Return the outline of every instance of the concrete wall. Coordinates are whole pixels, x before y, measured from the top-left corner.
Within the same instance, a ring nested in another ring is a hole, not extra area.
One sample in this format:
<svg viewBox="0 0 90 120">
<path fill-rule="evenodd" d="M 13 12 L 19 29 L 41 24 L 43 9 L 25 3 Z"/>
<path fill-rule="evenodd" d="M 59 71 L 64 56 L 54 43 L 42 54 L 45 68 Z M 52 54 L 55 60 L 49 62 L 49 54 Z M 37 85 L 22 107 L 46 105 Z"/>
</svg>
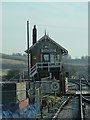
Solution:
<svg viewBox="0 0 90 120">
<path fill-rule="evenodd" d="M 16 90 L 17 88 L 17 92 L 16 95 L 18 100 L 21 101 L 25 99 L 26 99 L 26 82 L 19 82 L 21 83 L 17 83 L 17 87 Z"/>
</svg>

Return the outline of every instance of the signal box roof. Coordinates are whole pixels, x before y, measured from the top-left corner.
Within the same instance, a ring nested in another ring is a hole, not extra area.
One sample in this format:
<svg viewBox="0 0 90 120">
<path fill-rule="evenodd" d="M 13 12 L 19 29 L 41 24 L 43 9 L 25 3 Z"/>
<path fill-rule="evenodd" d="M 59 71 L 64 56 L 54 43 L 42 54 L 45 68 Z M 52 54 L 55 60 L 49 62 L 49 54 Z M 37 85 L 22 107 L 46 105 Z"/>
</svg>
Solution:
<svg viewBox="0 0 90 120">
<path fill-rule="evenodd" d="M 29 48 L 29 50 L 28 49 L 24 52 L 28 53 L 28 51 L 30 52 L 32 50 L 37 46 L 44 40 L 46 40 L 54 44 L 58 47 L 58 49 L 62 50 L 62 53 L 65 55 L 69 54 L 68 53 L 68 51 L 60 45 L 57 43 L 47 35 L 45 34 L 44 36 L 39 39 L 36 43 Z"/>
</svg>

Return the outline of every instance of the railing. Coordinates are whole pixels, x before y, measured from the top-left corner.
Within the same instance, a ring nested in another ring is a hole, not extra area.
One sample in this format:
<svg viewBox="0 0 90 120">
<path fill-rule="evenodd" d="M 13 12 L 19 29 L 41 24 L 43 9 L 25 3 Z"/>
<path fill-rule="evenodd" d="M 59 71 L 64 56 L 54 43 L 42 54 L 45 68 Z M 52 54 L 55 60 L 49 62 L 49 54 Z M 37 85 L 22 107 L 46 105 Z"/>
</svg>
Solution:
<svg viewBox="0 0 90 120">
<path fill-rule="evenodd" d="M 38 62 L 40 63 L 36 63 L 30 70 L 30 75 L 31 77 L 35 75 L 37 72 L 38 67 L 39 68 L 44 69 L 42 68 L 47 68 L 49 73 L 50 69 L 51 68 L 55 68 L 59 67 L 61 72 L 61 64 L 62 66 L 61 62 L 57 63 L 43 62 Z"/>
<path fill-rule="evenodd" d="M 37 62 L 30 70 L 30 77 L 34 76 L 37 72 Z"/>
<path fill-rule="evenodd" d="M 45 68 L 49 67 L 47 68 L 51 67 L 49 68 L 54 67 L 60 67 L 61 65 L 61 63 L 53 63 L 47 62 L 49 63 L 43 62 L 39 62 L 41 63 L 37 63 L 37 67 L 40 68 Z"/>
</svg>

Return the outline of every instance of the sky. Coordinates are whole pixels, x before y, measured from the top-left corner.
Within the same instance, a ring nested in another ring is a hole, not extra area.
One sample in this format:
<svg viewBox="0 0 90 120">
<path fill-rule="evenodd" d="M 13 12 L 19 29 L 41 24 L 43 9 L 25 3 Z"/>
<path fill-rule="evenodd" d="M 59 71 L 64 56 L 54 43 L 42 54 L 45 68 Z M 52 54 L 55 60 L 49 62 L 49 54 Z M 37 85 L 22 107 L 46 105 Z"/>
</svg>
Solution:
<svg viewBox="0 0 90 120">
<path fill-rule="evenodd" d="M 26 21 L 28 20 L 30 24 L 30 30 L 29 28 L 30 34 L 30 47 L 32 44 L 32 29 L 34 25 L 34 23 L 37 27 L 38 34 L 37 36 L 39 40 L 44 34 L 45 33 L 45 29 L 49 35 L 54 41 L 58 43 L 62 46 L 67 49 L 72 58 L 84 56 L 88 55 L 88 2 L 2 2 L 2 52 L 5 53 L 9 54 L 16 53 L 24 53 L 24 52 L 26 49 L 27 44 L 26 43 L 27 39 L 26 38 Z"/>
</svg>

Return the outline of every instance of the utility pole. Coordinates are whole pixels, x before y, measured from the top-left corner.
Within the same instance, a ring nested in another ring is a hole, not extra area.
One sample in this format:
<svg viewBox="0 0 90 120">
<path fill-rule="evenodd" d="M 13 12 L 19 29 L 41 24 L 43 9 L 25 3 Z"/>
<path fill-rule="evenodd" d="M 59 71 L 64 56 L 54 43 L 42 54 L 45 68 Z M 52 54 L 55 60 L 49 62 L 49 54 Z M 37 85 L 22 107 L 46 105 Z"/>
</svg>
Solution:
<svg viewBox="0 0 90 120">
<path fill-rule="evenodd" d="M 30 79 L 30 67 L 29 64 L 30 66 L 29 59 L 29 21 L 27 21 L 27 47 L 28 59 L 28 82 Z M 29 98 L 30 97 L 28 92 L 29 92 L 30 87 L 30 83 L 27 82 L 26 85 L 26 97 Z"/>
<path fill-rule="evenodd" d="M 27 44 L 28 56 L 28 81 L 30 78 L 30 71 L 29 68 L 30 70 L 29 66 L 30 68 L 29 59 L 29 21 L 27 21 Z"/>
</svg>

